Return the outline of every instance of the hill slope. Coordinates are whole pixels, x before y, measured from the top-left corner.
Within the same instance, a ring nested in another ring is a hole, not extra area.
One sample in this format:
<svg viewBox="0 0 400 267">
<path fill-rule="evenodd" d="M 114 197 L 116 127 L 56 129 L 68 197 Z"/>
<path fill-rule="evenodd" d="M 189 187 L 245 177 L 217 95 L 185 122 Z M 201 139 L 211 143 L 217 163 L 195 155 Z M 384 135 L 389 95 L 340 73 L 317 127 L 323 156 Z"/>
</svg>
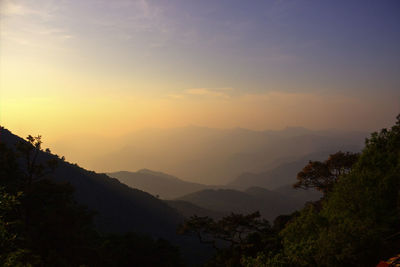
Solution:
<svg viewBox="0 0 400 267">
<path fill-rule="evenodd" d="M 310 160 L 325 160 L 331 154 L 332 154 L 338 151 L 320 151 L 322 152 L 313 153 L 302 157 L 297 160 L 280 164 L 280 165 L 267 171 L 258 173 L 244 173 L 240 175 L 235 179 L 227 184 L 227 186 L 243 190 L 249 187 L 256 186 L 267 188 L 273 190 L 285 186 L 295 184 L 297 175 Z M 356 152 L 356 149 L 350 149 L 350 151 Z"/>
<path fill-rule="evenodd" d="M 248 213 L 256 211 L 260 211 L 261 215 L 268 220 L 272 220 L 278 215 L 291 213 L 293 211 L 302 207 L 304 203 L 295 198 L 290 197 L 275 191 L 271 191 L 264 188 L 252 187 L 244 191 L 240 191 L 228 189 L 217 189 L 219 190 L 208 189 L 196 192 L 179 198 L 181 200 L 189 202 L 206 209 L 216 211 L 223 213 L 228 213 L 232 212 L 237 213 Z"/>
<path fill-rule="evenodd" d="M 65 151 L 82 149 L 89 151 L 98 151 L 101 144 L 112 144 L 112 151 L 109 146 L 89 157 L 76 153 L 78 161 L 92 169 L 110 172 L 121 170 L 135 171 L 142 168 L 155 169 L 181 177 L 188 181 L 209 184 L 225 184 L 233 178 L 244 172 L 259 173 L 277 167 L 280 163 L 294 161 L 306 155 L 317 152 L 326 151 L 334 152 L 356 147 L 361 147 L 367 134 L 356 132 L 341 132 L 332 130 L 326 131 L 314 131 L 301 128 L 289 128 L 279 131 L 256 131 L 238 128 L 232 129 L 216 129 L 201 127 L 185 127 L 172 129 L 146 129 L 138 131 L 124 137 L 100 141 L 94 144 L 91 140 L 79 141 L 78 145 L 64 137 L 60 142 L 66 146 Z"/>
<path fill-rule="evenodd" d="M 188 218 L 194 215 L 202 217 L 206 216 L 211 218 L 218 219 L 229 214 L 228 212 L 221 212 L 207 209 L 196 205 L 190 202 L 181 200 L 166 200 L 165 202 L 170 206 L 176 210 L 183 216 L 186 218 Z"/>
<path fill-rule="evenodd" d="M 109 176 L 116 178 L 121 182 L 131 187 L 146 191 L 155 196 L 158 196 L 162 199 L 172 199 L 180 197 L 184 195 L 208 188 L 212 188 L 215 186 L 209 186 L 196 183 L 187 182 L 179 179 L 178 178 L 164 173 L 151 171 L 146 169 L 143 169 L 136 172 L 121 171 L 119 172 L 108 173 Z"/>
<path fill-rule="evenodd" d="M 176 225 L 181 222 L 182 218 L 177 212 L 162 201 L 145 192 L 131 188 L 126 185 L 121 183 L 116 178 L 111 178 L 104 174 L 100 174 L 86 170 L 75 164 L 71 164 L 60 160 L 59 165 L 52 175 L 58 181 L 71 183 L 75 189 L 75 197 L 78 202 L 87 206 L 92 210 L 96 212 L 95 221 L 99 229 L 108 232 L 124 232 L 131 231 L 149 234 L 156 237 L 173 238 L 175 234 Z M 0 128 L 0 141 L 10 147 L 14 147 L 15 143 L 25 141 L 4 128 Z M 55 156 L 43 152 L 39 154 L 38 161 L 44 161 Z"/>
</svg>

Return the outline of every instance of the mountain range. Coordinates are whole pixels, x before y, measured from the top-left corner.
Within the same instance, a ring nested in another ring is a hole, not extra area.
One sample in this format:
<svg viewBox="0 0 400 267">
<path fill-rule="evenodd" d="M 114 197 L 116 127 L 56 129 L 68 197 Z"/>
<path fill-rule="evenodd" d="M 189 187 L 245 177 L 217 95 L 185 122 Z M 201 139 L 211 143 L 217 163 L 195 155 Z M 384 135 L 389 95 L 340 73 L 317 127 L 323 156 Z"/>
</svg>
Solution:
<svg viewBox="0 0 400 267">
<path fill-rule="evenodd" d="M 322 194 L 313 190 L 294 190 L 291 185 L 295 182 L 297 173 L 311 160 L 322 160 L 339 149 L 357 151 L 363 137 L 362 133 L 315 132 L 302 128 L 289 128 L 282 131 L 271 131 L 259 132 L 242 129 L 224 130 L 190 127 L 149 134 L 147 143 L 137 137 L 138 146 L 134 150 L 129 145 L 124 153 L 117 149 L 116 154 L 105 156 L 103 160 L 113 156 L 113 161 L 102 167 L 117 166 L 112 163 L 120 161 L 121 166 L 134 166 L 148 162 L 156 162 L 164 160 L 166 169 L 171 168 L 178 173 L 192 173 L 204 182 L 215 181 L 212 185 L 180 179 L 176 176 L 148 169 L 141 169 L 135 172 L 127 171 L 111 172 L 107 174 L 89 171 L 79 166 L 60 159 L 57 169 L 48 178 L 64 183 L 68 182 L 76 188 L 74 194 L 77 202 L 85 205 L 95 213 L 95 222 L 99 230 L 105 232 L 134 232 L 148 234 L 157 238 L 164 238 L 181 247 L 184 254 L 189 255 L 200 254 L 207 249 L 199 245 L 192 238 L 176 235 L 177 226 L 185 219 L 193 215 L 220 218 L 231 213 L 246 213 L 259 211 L 264 218 L 272 220 L 278 215 L 290 213 L 302 207 L 306 202 L 319 199 Z M 25 140 L 0 127 L 0 141 L 10 147 Z M 59 157 L 49 153 L 41 152 L 38 157 L 39 162 Z M 139 162 L 134 161 L 144 155 Z M 161 154 L 154 156 L 158 150 Z M 154 148 L 160 144 L 159 150 Z"/>
<path fill-rule="evenodd" d="M 197 183 L 190 182 L 184 181 L 174 176 L 170 175 L 160 172 L 152 171 L 147 169 L 143 169 L 136 172 L 120 171 L 118 172 L 108 173 L 109 176 L 116 178 L 121 182 L 131 187 L 139 189 L 150 193 L 153 195 L 162 199 L 174 199 L 190 193 L 191 193 L 208 188 L 216 188 L 216 186 L 210 186 Z"/>
<path fill-rule="evenodd" d="M 264 217 L 272 221 L 277 215 L 289 213 L 300 208 L 308 201 L 313 201 L 320 198 L 321 194 L 314 190 L 296 190 L 291 186 L 295 181 L 295 176 L 285 176 L 286 172 L 280 173 L 279 171 L 285 170 L 283 166 L 270 172 L 279 175 L 268 177 L 276 185 L 285 184 L 272 190 L 256 186 L 250 186 L 245 189 L 234 189 L 228 186 L 210 186 L 187 182 L 170 175 L 145 169 L 137 172 L 122 172 L 110 173 L 109 175 L 132 187 L 141 189 L 161 198 L 166 195 L 166 203 L 177 210 L 182 216 L 187 217 L 194 215 L 218 218 L 233 212 L 240 213 L 247 213 L 259 210 Z M 264 183 L 269 183 L 267 179 Z M 282 181 L 278 180 L 283 177 Z"/>
<path fill-rule="evenodd" d="M 77 151 L 73 154 L 66 154 L 66 156 L 88 168 L 104 172 L 113 172 L 123 170 L 134 172 L 144 168 L 161 171 L 191 182 L 203 184 L 220 185 L 227 184 L 243 173 L 259 173 L 267 171 L 284 163 L 293 162 L 311 154 L 323 152 L 334 153 L 340 150 L 347 151 L 358 151 L 362 146 L 367 133 L 361 132 L 348 132 L 332 130 L 316 131 L 298 127 L 290 127 L 277 131 L 257 131 L 239 128 L 229 129 L 219 129 L 191 126 L 179 128 L 165 129 L 143 129 L 124 136 L 112 138 L 102 138 L 94 136 L 83 137 L 79 139 L 66 137 L 54 143 L 55 151 Z M 89 157 L 86 153 L 91 153 Z"/>
<path fill-rule="evenodd" d="M 242 191 L 227 189 L 208 189 L 196 192 L 179 198 L 179 200 L 189 202 L 208 210 L 217 211 L 223 214 L 235 213 L 246 214 L 257 211 L 261 212 L 261 216 L 271 221 L 275 219 L 278 216 L 284 214 L 289 214 L 303 206 L 306 201 L 316 200 L 320 198 L 320 194 L 313 192 L 313 194 L 301 195 L 291 195 L 284 191 L 273 191 L 259 187 L 252 187 Z"/>
<path fill-rule="evenodd" d="M 94 219 L 97 229 L 102 232 L 109 233 L 121 233 L 132 232 L 149 235 L 155 238 L 161 238 L 169 240 L 173 244 L 179 246 L 184 257 L 188 261 L 198 261 L 210 255 L 211 249 L 197 242 L 196 238 L 177 235 L 176 230 L 179 224 L 183 222 L 184 218 L 178 211 L 171 207 L 165 202 L 148 193 L 128 186 L 111 177 L 83 169 L 76 164 L 72 164 L 62 160 L 55 155 L 41 151 L 36 159 L 38 163 L 46 161 L 50 159 L 58 159 L 58 165 L 54 172 L 46 177 L 58 183 L 70 183 L 75 189 L 74 194 L 75 200 L 80 204 L 87 206 L 95 215 Z M 13 149 L 18 142 L 26 142 L 25 140 L 13 134 L 5 128 L 0 127 L 0 142 Z"/>
<path fill-rule="evenodd" d="M 281 187 L 294 184 L 296 180 L 297 175 L 310 160 L 315 161 L 322 161 L 327 159 L 332 152 L 324 151 L 320 151 L 301 157 L 297 160 L 281 163 L 277 167 L 261 172 L 257 173 L 245 172 L 238 176 L 227 184 L 226 186 L 233 188 L 239 189 L 243 190 L 249 187 L 256 186 L 267 188 L 272 190 Z"/>
<path fill-rule="evenodd" d="M 95 221 L 99 229 L 109 232 L 123 232 L 132 231 L 146 233 L 160 237 L 169 237 L 175 230 L 176 225 L 182 221 L 182 217 L 172 208 L 149 193 L 130 187 L 105 174 L 101 174 L 86 170 L 80 167 L 76 164 L 72 164 L 65 161 L 59 160 L 59 164 L 52 174 L 50 178 L 60 182 L 67 182 L 73 185 L 75 189 L 75 197 L 78 202 L 87 206 L 97 213 Z M 13 134 L 7 130 L 1 127 L 0 132 L 0 142 L 4 143 L 10 147 L 14 147 L 19 142 L 25 142 L 23 139 Z M 45 161 L 56 156 L 41 151 L 38 157 L 38 162 Z"/>
</svg>

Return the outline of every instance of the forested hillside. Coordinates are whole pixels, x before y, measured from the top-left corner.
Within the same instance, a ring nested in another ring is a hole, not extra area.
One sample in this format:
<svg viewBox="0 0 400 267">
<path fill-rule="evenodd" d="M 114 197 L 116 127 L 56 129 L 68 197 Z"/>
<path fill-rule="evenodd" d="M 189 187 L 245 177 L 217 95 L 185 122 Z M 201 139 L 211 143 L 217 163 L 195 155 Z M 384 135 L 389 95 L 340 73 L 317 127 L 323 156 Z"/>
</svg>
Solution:
<svg viewBox="0 0 400 267">
<path fill-rule="evenodd" d="M 126 229 L 112 228 L 117 226 L 116 220 L 127 216 L 121 208 L 128 208 L 127 211 L 136 210 L 140 216 L 138 206 L 143 205 L 147 201 L 139 201 L 140 195 L 136 198 L 130 198 L 126 195 L 120 198 L 114 193 L 114 201 L 120 202 L 120 209 L 114 214 L 104 214 L 99 215 L 92 205 L 89 209 L 81 203 L 88 199 L 96 198 L 96 193 L 103 193 L 106 201 L 108 197 L 106 188 L 113 185 L 114 180 L 106 181 L 109 177 L 96 176 L 77 167 L 69 172 L 65 171 L 69 165 L 59 158 L 51 154 L 49 149 L 41 150 L 41 136 L 35 137 L 29 136 L 26 141 L 17 138 L 1 127 L 0 161 L 0 266 L 130 266 L 134 265 L 143 266 L 179 266 L 183 264 L 178 249 L 165 240 L 161 239 L 154 239 L 150 236 L 143 234 L 144 230 L 150 231 L 150 228 L 139 228 L 137 224 L 133 224 L 129 230 L 142 233 L 133 233 Z M 82 197 L 85 192 L 84 185 L 91 186 L 91 190 L 98 191 L 90 196 Z M 152 236 L 161 235 L 166 228 L 158 226 Z M 75 187 L 64 179 L 70 176 L 74 178 Z M 59 165 L 64 165 L 64 171 L 55 171 Z M 130 205 L 124 205 L 122 200 L 129 201 Z M 9 146 L 10 141 L 16 141 L 14 146 Z M 154 222 L 145 217 L 151 224 L 155 226 Z M 99 196 L 97 196 L 99 202 L 104 205 Z M 73 172 L 81 171 L 81 176 Z M 157 205 L 152 206 L 157 213 Z M 121 234 L 111 234 L 111 232 L 121 232 Z M 81 187 L 76 191 L 77 183 Z M 93 219 L 98 223 L 96 228 Z M 108 233 L 100 230 L 107 229 Z M 85 183 L 85 179 L 92 181 Z M 100 211 L 105 212 L 106 208 Z"/>
<path fill-rule="evenodd" d="M 71 164 L 58 156 L 51 154 L 50 150 L 41 148 L 41 138 L 29 136 L 28 140 L 23 140 L 2 127 L 0 130 L 1 162 L 0 166 L 2 195 L 6 206 L 2 208 L 2 221 L 6 237 L 3 244 L 8 252 L 0 257 L 4 264 L 8 261 L 17 262 L 29 254 L 28 262 L 38 259 L 38 264 L 44 260 L 45 266 L 54 260 L 51 255 L 47 255 L 47 247 L 54 246 L 54 254 L 58 255 L 61 249 L 78 249 L 67 242 L 78 242 L 82 237 L 82 245 L 87 243 L 88 251 L 70 252 L 79 254 L 80 259 L 71 257 L 72 263 L 66 254 L 61 255 L 60 261 L 66 261 L 66 266 L 73 266 L 94 260 L 96 252 L 109 256 L 101 259 L 107 262 L 114 260 L 116 256 L 122 258 L 114 266 L 129 266 L 137 260 L 142 261 L 152 254 L 163 253 L 168 253 L 170 249 L 173 262 L 181 262 L 177 249 L 172 247 L 165 239 L 177 246 L 181 246 L 186 262 L 201 261 L 208 253 L 204 246 L 196 244 L 193 239 L 176 235 L 176 228 L 184 217 L 164 202 L 145 192 L 131 188 L 114 178 L 86 170 L 75 164 Z M 16 214 L 16 209 L 31 210 L 35 213 L 37 226 L 32 226 L 31 230 L 22 230 L 32 223 L 26 220 L 27 214 Z M 40 232 L 49 230 L 49 234 L 43 236 L 44 242 L 36 248 Z M 9 223 L 18 223 L 23 229 L 8 228 Z M 131 255 L 133 249 L 143 250 L 142 256 Z M 43 203 L 50 203 L 50 210 L 41 210 L 47 206 Z M 100 261 L 99 266 L 113 266 Z M 31 239 L 28 243 L 14 239 Z M 145 265 L 153 266 L 150 259 Z M 81 232 L 69 234 L 68 230 Z M 37 199 L 37 207 L 31 207 Z M 60 248 L 57 243 L 66 243 Z M 107 248 L 115 243 L 115 248 Z M 61 229 L 66 226 L 65 234 Z M 160 237 L 165 240 L 157 241 Z"/>
<path fill-rule="evenodd" d="M 228 214 L 232 212 L 244 214 L 259 211 L 262 217 L 272 221 L 277 215 L 290 213 L 301 208 L 305 203 L 304 199 L 295 198 L 273 191 L 258 187 L 252 187 L 244 191 L 241 191 L 229 189 L 209 189 L 200 191 L 186 195 L 178 199 L 179 200 L 189 202 L 205 209 L 226 214 Z M 193 211 L 193 215 L 201 215 L 194 213 Z"/>
<path fill-rule="evenodd" d="M 120 182 L 116 179 L 111 178 L 104 174 L 100 174 L 83 169 L 76 164 L 71 164 L 66 161 L 60 160 L 51 154 L 44 151 L 40 151 L 37 156 L 37 162 L 39 163 L 50 160 L 57 160 L 58 164 L 54 171 L 48 174 L 49 178 L 53 179 L 58 182 L 69 182 L 75 189 L 74 195 L 78 203 L 88 206 L 91 210 L 96 211 L 95 221 L 100 229 L 112 232 L 120 232 L 133 231 L 147 233 L 159 237 L 165 237 L 174 233 L 175 227 L 181 220 L 177 212 L 155 197 L 143 191 L 131 188 Z M 12 148 L 20 142 L 25 142 L 7 130 L 3 128 L 0 134 L 2 143 Z"/>
<path fill-rule="evenodd" d="M 295 185 L 299 190 L 315 188 L 323 193 L 321 200 L 309 203 L 304 208 L 289 215 L 283 215 L 276 218 L 272 225 L 261 219 L 259 212 L 245 215 L 232 214 L 219 220 L 194 216 L 186 221 L 180 229 L 183 234 L 194 234 L 201 237 L 202 242 L 208 242 L 216 247 L 216 254 L 210 266 L 228 265 L 232 266 L 376 266 L 380 260 L 386 259 L 400 252 L 400 215 L 399 211 L 400 173 L 400 114 L 396 123 L 391 129 L 384 129 L 371 135 L 367 140 L 361 154 L 344 153 L 340 152 L 332 155 L 324 162 L 311 162 L 301 170 L 299 170 L 298 181 Z M 225 246 L 217 246 L 222 242 Z"/>
<path fill-rule="evenodd" d="M 5 266 L 179 266 L 185 264 L 201 264 L 207 254 L 206 244 L 216 250 L 214 256 L 206 266 L 374 266 L 381 260 L 400 252 L 399 196 L 400 188 L 400 114 L 396 123 L 391 129 L 384 129 L 367 139 L 361 154 L 341 151 L 331 155 L 323 161 L 311 161 L 297 171 L 297 182 L 290 188 L 283 186 L 273 191 L 259 187 L 251 187 L 244 191 L 224 189 L 208 189 L 189 194 L 176 201 L 165 202 L 145 192 L 131 188 L 106 175 L 87 171 L 42 148 L 41 137 L 28 137 L 26 141 L 1 128 L 0 137 L 0 233 L 2 238 L 0 244 L 0 262 Z M 303 190 L 318 190 L 318 194 L 304 194 Z M 302 203 L 310 196 L 311 200 L 301 209 Z M 166 175 L 146 171 L 146 175 Z M 201 238 L 199 244 L 193 242 L 195 238 Z M 160 238 L 168 239 L 177 247 Z M 169 176 L 163 179 L 177 179 Z"/>
<path fill-rule="evenodd" d="M 108 153 L 101 151 L 92 157 L 86 158 L 78 157 L 84 165 L 94 169 L 108 171 L 116 171 L 123 170 L 134 171 L 144 168 L 161 171 L 178 177 L 191 182 L 218 185 L 226 184 L 243 173 L 247 172 L 258 173 L 267 171 L 285 163 L 293 162 L 315 153 L 324 153 L 326 156 L 339 150 L 351 151 L 360 149 L 367 133 L 361 132 L 327 130 L 323 131 L 316 131 L 298 127 L 290 127 L 277 131 L 257 131 L 240 128 L 228 129 L 219 129 L 190 126 L 181 128 L 163 129 L 144 129 L 117 139 L 98 140 L 99 145 L 112 144 L 114 149 Z M 75 150 L 91 151 L 97 149 L 98 143 L 94 146 L 89 138 L 84 142 L 79 140 L 79 145 Z M 68 139 L 64 139 L 59 142 L 67 142 L 73 147 L 78 146 Z M 246 184 L 244 188 L 255 185 L 265 186 L 261 184 Z"/>
<path fill-rule="evenodd" d="M 208 188 L 213 188 L 217 186 L 209 186 L 201 184 L 184 181 L 178 178 L 164 173 L 152 171 L 147 169 L 143 169 L 136 172 L 121 171 L 117 172 L 109 173 L 107 174 L 111 177 L 117 178 L 121 182 L 133 188 L 137 188 L 144 191 L 149 193 L 162 199 L 174 199 L 193 192 Z"/>
</svg>

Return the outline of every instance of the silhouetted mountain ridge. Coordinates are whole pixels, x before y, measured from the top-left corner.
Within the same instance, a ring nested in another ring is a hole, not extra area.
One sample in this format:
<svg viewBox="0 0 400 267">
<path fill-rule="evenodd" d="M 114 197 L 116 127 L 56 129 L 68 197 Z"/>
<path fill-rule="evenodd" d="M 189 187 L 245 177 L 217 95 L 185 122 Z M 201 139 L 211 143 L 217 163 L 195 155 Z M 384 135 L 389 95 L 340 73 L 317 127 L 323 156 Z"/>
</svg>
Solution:
<svg viewBox="0 0 400 267">
<path fill-rule="evenodd" d="M 332 154 L 338 151 L 321 151 L 304 156 L 294 161 L 285 162 L 281 164 L 276 167 L 271 169 L 264 172 L 256 173 L 247 172 L 240 175 L 235 179 L 227 184 L 228 187 L 236 188 L 242 190 L 253 186 L 257 186 L 270 189 L 274 189 L 279 188 L 285 186 L 294 184 L 296 181 L 297 174 L 307 165 L 310 160 L 323 160 L 327 158 L 331 154 Z M 352 148 L 349 147 L 349 151 L 357 152 L 357 148 L 354 147 Z"/>
<path fill-rule="evenodd" d="M 217 211 L 221 213 L 229 213 L 231 212 L 244 214 L 256 211 L 260 211 L 261 215 L 268 220 L 272 220 L 278 215 L 290 213 L 297 209 L 299 209 L 307 202 L 302 198 L 294 197 L 288 194 L 281 193 L 277 191 L 273 191 L 259 187 L 251 187 L 244 191 L 240 191 L 231 189 L 207 189 L 189 194 L 177 199 L 189 202 L 208 210 Z M 318 199 L 321 196 L 315 196 L 314 200 Z"/>
<path fill-rule="evenodd" d="M 44 178 L 48 178 L 60 183 L 68 182 L 75 188 L 74 197 L 77 202 L 86 206 L 95 213 L 94 219 L 97 229 L 103 232 L 108 232 L 121 233 L 132 232 L 146 234 L 156 238 L 163 238 L 168 240 L 173 244 L 179 246 L 184 257 L 187 262 L 201 262 L 210 255 L 211 249 L 203 244 L 199 244 L 195 238 L 186 236 L 177 235 L 176 230 L 178 225 L 183 221 L 184 217 L 176 210 L 163 201 L 143 191 L 132 188 L 120 182 L 115 178 L 111 178 L 105 174 L 101 174 L 86 170 L 76 165 L 60 160 L 55 172 Z M 26 142 L 26 141 L 0 126 L 0 142 L 13 149 L 18 142 Z M 57 156 L 42 151 L 38 156 L 38 162 L 46 161 Z"/>
<path fill-rule="evenodd" d="M 229 214 L 229 212 L 224 212 L 207 209 L 196 205 L 190 202 L 182 200 L 166 200 L 165 202 L 176 210 L 183 216 L 186 218 L 188 218 L 194 215 L 204 217 L 206 216 L 211 218 L 218 219 Z"/>
<path fill-rule="evenodd" d="M 174 176 L 170 175 L 160 172 L 152 171 L 147 169 L 143 169 L 136 172 L 132 172 L 124 171 L 109 173 L 110 176 L 116 178 L 123 183 L 131 187 L 140 189 L 150 193 L 163 199 L 174 199 L 187 194 L 204 189 L 209 188 L 214 188 L 217 186 L 211 186 L 195 183 L 184 181 Z"/>
<path fill-rule="evenodd" d="M 171 207 L 146 192 L 137 189 L 131 188 L 114 178 L 111 178 L 105 174 L 100 174 L 90 171 L 85 170 L 77 165 L 59 160 L 59 164 L 54 173 L 48 178 L 61 182 L 69 182 L 75 187 L 75 197 L 78 202 L 87 206 L 92 210 L 96 212 L 95 220 L 96 224 L 101 230 L 109 232 L 125 232 L 130 231 L 146 233 L 154 236 L 170 238 L 174 235 L 176 225 L 182 221 L 182 217 Z M 13 148 L 17 142 L 25 142 L 23 139 L 2 128 L 0 134 L 0 141 Z M 43 152 L 39 154 L 38 161 L 44 161 L 55 156 Z"/>
<path fill-rule="evenodd" d="M 297 160 L 307 155 L 324 151 L 335 152 L 339 150 L 358 150 L 362 145 L 367 134 L 359 132 L 347 132 L 334 130 L 316 131 L 298 127 L 291 127 L 278 131 L 255 131 L 241 128 L 229 129 L 216 129 L 194 126 L 171 129 L 146 129 L 138 131 L 114 141 L 115 147 L 114 151 L 94 158 L 88 163 L 93 169 L 112 170 L 135 170 L 143 168 L 165 172 L 181 178 L 187 181 L 209 184 L 225 184 L 245 172 L 258 173 L 272 169 L 285 162 Z"/>
</svg>

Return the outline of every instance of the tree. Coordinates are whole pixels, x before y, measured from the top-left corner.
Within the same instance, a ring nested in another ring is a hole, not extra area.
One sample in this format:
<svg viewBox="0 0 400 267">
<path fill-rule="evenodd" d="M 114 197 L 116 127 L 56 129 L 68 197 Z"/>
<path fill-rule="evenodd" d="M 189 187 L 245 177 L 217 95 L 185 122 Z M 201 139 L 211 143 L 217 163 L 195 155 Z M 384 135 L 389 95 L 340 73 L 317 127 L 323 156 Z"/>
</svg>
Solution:
<svg viewBox="0 0 400 267">
<path fill-rule="evenodd" d="M 297 174 L 297 182 L 292 186 L 295 188 L 300 188 L 305 189 L 314 188 L 324 193 L 324 195 L 331 191 L 334 185 L 338 180 L 342 176 L 348 174 L 351 170 L 354 164 L 359 159 L 359 154 L 357 153 L 346 152 L 346 153 L 340 151 L 334 154 L 331 154 L 327 160 L 323 162 L 317 161 L 311 161 L 304 167 L 302 171 Z"/>
<path fill-rule="evenodd" d="M 29 136 L 26 141 L 20 141 L 15 149 L 9 147 L 0 141 L 0 266 L 14 267 L 53 266 L 153 266 L 181 266 L 179 251 L 165 240 L 154 241 L 151 237 L 137 235 L 129 233 L 125 235 L 105 235 L 96 231 L 93 221 L 94 212 L 77 203 L 74 198 L 74 187 L 68 183 L 55 183 L 56 179 L 50 179 L 49 175 L 63 158 L 50 154 L 50 150 L 41 150 L 42 141 L 40 136 L 35 137 Z"/>
<path fill-rule="evenodd" d="M 124 266 L 128 267 L 133 266 L 154 266 L 177 267 L 182 266 L 178 248 L 174 247 L 167 241 L 162 239 L 154 240 L 148 236 L 131 233 L 126 233 L 121 235 L 113 234 L 109 234 L 101 237 L 98 249 L 98 259 L 90 266 L 98 266 L 117 267 Z"/>
<path fill-rule="evenodd" d="M 19 266 L 75 266 L 89 262 L 86 254 L 90 255 L 91 238 L 96 235 L 92 221 L 93 213 L 75 202 L 73 195 L 74 188 L 69 184 L 55 183 L 45 177 L 54 171 L 60 159 L 50 154 L 50 150 L 42 151 L 41 146 L 41 136 L 34 137 L 28 136 L 27 141 L 17 142 L 15 151 L 4 144 L 0 144 L 0 174 L 5 174 L 0 181 L 0 221 L 3 238 L 2 247 L 8 249 L 0 249 L 0 265 Z"/>
<path fill-rule="evenodd" d="M 280 234 L 283 240 L 283 252 L 293 265 L 298 266 L 376 266 L 380 259 L 388 258 L 400 252 L 400 193 L 400 115 L 396 123 L 391 129 L 383 129 L 378 133 L 373 133 L 370 138 L 366 140 L 366 144 L 356 164 L 352 165 L 351 170 L 347 175 L 340 176 L 330 192 L 320 203 L 322 208 L 316 209 L 310 204 L 300 212 L 299 216 L 289 223 Z"/>
<path fill-rule="evenodd" d="M 15 195 L 7 192 L 4 187 L 0 187 L 0 262 L 1 266 L 9 267 L 16 266 L 28 266 L 39 265 L 41 264 L 41 260 L 39 256 L 34 254 L 31 250 L 21 246 L 21 240 L 24 240 L 23 231 L 23 222 L 19 216 L 19 212 L 21 205 L 20 199 L 23 192 L 19 192 Z"/>
<path fill-rule="evenodd" d="M 59 161 L 58 157 L 52 156 L 49 148 L 44 151 L 42 149 L 42 137 L 39 135 L 35 137 L 29 135 L 26 139 L 28 141 L 20 141 L 16 146 L 19 156 L 25 161 L 22 170 L 25 177 L 25 187 L 29 188 L 32 184 L 34 182 L 42 178 L 51 173 L 55 170 L 57 166 Z M 39 161 L 39 158 L 43 152 L 51 155 L 50 158 L 45 161 Z M 63 156 L 62 160 L 65 158 Z"/>
<path fill-rule="evenodd" d="M 217 222 L 208 217 L 203 217 L 193 216 L 183 223 L 177 231 L 181 234 L 193 234 L 197 236 L 201 243 L 210 244 L 215 248 L 217 253 L 212 264 L 224 266 L 240 266 L 240 261 L 243 256 L 255 256 L 259 252 L 263 250 L 273 250 L 277 245 L 274 234 L 268 221 L 262 219 L 259 212 L 255 212 L 247 215 L 237 214 L 232 213 L 231 215 L 224 217 Z"/>
</svg>

